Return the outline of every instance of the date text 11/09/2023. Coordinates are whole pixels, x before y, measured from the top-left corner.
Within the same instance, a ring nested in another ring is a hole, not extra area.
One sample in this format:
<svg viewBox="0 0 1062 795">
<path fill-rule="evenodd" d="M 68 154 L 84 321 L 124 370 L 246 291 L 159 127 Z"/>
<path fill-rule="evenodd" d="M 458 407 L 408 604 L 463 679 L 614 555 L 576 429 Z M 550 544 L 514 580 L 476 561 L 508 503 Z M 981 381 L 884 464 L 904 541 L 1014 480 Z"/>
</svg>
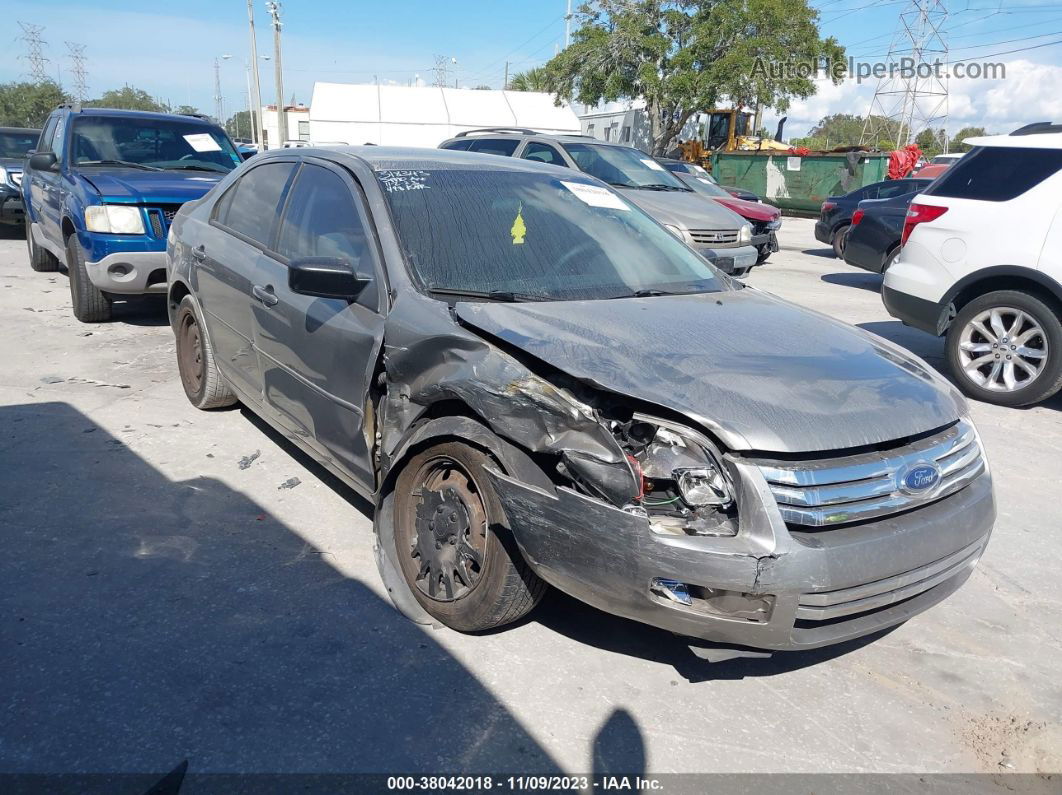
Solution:
<svg viewBox="0 0 1062 795">
<path fill-rule="evenodd" d="M 601 791 L 628 792 L 662 792 L 663 784 L 659 780 L 635 775 L 595 776 L 549 776 L 545 775 L 513 776 L 468 775 L 464 776 L 388 776 L 387 789 L 391 791 L 426 791 L 430 792 L 451 791 L 457 792 L 466 791 L 495 791 L 503 793 L 532 791 L 539 792 L 578 792 Z"/>
</svg>

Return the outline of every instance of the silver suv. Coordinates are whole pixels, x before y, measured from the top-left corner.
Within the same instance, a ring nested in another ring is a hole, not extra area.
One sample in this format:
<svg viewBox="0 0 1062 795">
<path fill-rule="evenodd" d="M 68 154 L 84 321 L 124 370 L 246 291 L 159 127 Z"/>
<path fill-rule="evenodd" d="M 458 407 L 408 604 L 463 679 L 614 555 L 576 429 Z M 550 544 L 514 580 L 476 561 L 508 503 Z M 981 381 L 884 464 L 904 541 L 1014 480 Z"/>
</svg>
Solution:
<svg viewBox="0 0 1062 795">
<path fill-rule="evenodd" d="M 600 141 L 587 136 L 541 134 L 529 129 L 511 128 L 487 128 L 464 132 L 442 143 L 439 148 L 514 157 L 583 171 L 607 183 L 726 273 L 741 277 L 758 263 L 758 253 L 751 244 L 752 228 L 741 216 L 692 190 L 652 157 L 633 147 Z"/>
</svg>

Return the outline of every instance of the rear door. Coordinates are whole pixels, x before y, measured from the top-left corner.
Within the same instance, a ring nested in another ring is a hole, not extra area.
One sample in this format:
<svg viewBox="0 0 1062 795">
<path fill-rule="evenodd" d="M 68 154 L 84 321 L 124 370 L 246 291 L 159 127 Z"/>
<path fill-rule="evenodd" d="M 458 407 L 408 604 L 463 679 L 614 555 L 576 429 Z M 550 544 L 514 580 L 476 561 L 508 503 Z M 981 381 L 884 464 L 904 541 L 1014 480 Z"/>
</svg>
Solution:
<svg viewBox="0 0 1062 795">
<path fill-rule="evenodd" d="M 252 325 L 251 306 L 254 278 L 274 239 L 281 203 L 295 170 L 295 161 L 273 161 L 251 168 L 232 184 L 216 203 L 209 225 L 203 228 L 201 241 L 192 249 L 194 281 L 218 364 L 238 391 L 260 400 L 262 392 L 262 380 L 258 359 L 252 348 Z"/>
<path fill-rule="evenodd" d="M 383 334 L 384 318 L 379 306 L 384 294 L 375 237 L 361 189 L 348 172 L 326 161 L 307 161 L 302 165 L 287 198 L 274 254 L 260 260 L 256 276 L 253 308 L 255 345 L 261 362 L 265 401 L 280 421 L 316 449 L 370 487 L 374 484 L 370 456 L 373 428 L 366 429 L 367 396 Z M 355 301 L 307 296 L 293 292 L 288 285 L 288 262 L 307 257 L 342 258 L 356 272 L 373 279 Z"/>
</svg>

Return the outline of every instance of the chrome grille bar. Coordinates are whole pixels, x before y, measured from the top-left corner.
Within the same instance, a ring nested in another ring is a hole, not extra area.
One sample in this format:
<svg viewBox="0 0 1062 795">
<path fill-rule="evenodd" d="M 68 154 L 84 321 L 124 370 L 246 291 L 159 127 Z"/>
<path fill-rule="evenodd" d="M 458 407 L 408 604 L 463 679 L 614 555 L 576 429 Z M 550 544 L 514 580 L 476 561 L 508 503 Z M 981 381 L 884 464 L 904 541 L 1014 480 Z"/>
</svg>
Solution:
<svg viewBox="0 0 1062 795">
<path fill-rule="evenodd" d="M 823 460 L 797 462 L 754 460 L 764 475 L 786 523 L 822 527 L 877 518 L 941 499 L 960 490 L 985 470 L 983 454 L 973 426 L 964 419 L 942 432 L 894 450 L 859 454 Z M 899 481 L 910 468 L 929 463 L 940 471 L 939 481 L 931 488 L 921 493 L 906 492 Z"/>
</svg>

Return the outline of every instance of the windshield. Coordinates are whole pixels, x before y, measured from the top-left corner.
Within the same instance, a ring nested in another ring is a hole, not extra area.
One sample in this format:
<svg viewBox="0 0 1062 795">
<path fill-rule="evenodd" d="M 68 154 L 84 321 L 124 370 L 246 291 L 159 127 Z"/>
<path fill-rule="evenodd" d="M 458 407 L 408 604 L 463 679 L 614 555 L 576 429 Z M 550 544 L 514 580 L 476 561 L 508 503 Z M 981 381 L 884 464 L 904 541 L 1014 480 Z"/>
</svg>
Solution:
<svg viewBox="0 0 1062 795">
<path fill-rule="evenodd" d="M 700 194 L 712 197 L 733 198 L 729 193 L 710 180 L 707 176 L 691 176 L 682 180 L 685 184 Z"/>
<path fill-rule="evenodd" d="M 416 280 L 428 291 L 498 300 L 560 300 L 603 299 L 664 293 L 708 292 L 724 289 L 724 282 L 711 265 L 639 210 L 612 191 L 574 175 L 570 178 L 521 171 L 445 169 L 377 172 L 393 216 L 400 241 Z"/>
<path fill-rule="evenodd" d="M 632 147 L 598 145 L 578 143 L 566 143 L 565 148 L 581 170 L 607 183 L 619 187 L 664 190 L 689 191 L 686 187 L 666 168 L 647 155 Z"/>
<path fill-rule="evenodd" d="M 83 116 L 74 120 L 73 135 L 73 161 L 82 165 L 111 165 L 124 164 L 135 167 L 175 170 L 198 170 L 224 173 L 230 171 L 243 161 L 221 130 L 208 125 L 151 118 Z"/>
<path fill-rule="evenodd" d="M 35 148 L 39 137 L 39 132 L 20 132 L 0 131 L 0 157 L 7 158 L 26 158 L 27 152 Z"/>
</svg>

